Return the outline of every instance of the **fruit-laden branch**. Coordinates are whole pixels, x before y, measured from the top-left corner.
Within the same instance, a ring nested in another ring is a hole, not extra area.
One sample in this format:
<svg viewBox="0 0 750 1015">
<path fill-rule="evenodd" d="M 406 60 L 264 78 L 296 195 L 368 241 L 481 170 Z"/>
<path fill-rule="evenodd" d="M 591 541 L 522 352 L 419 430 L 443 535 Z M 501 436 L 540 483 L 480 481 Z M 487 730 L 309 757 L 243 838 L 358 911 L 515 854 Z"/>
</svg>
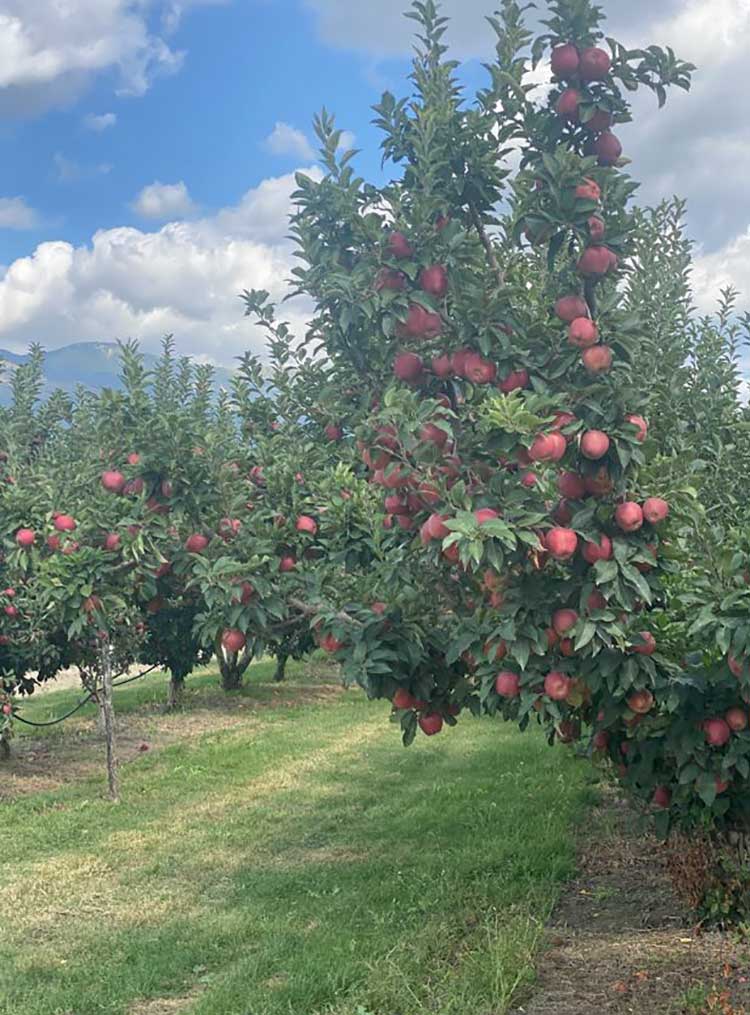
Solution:
<svg viewBox="0 0 750 1015">
<path fill-rule="evenodd" d="M 319 612 L 319 608 L 309 605 L 298 599 L 294 598 L 289 600 L 289 604 L 306 616 L 314 616 Z M 336 620 L 358 627 L 363 627 L 362 622 L 357 620 L 346 613 L 342 611 L 334 615 Z"/>
<path fill-rule="evenodd" d="M 485 229 L 478 212 L 473 204 L 469 202 L 469 209 L 473 224 L 485 249 L 489 263 L 495 275 L 500 288 L 505 287 L 505 275 L 500 266 L 490 239 Z"/>
</svg>

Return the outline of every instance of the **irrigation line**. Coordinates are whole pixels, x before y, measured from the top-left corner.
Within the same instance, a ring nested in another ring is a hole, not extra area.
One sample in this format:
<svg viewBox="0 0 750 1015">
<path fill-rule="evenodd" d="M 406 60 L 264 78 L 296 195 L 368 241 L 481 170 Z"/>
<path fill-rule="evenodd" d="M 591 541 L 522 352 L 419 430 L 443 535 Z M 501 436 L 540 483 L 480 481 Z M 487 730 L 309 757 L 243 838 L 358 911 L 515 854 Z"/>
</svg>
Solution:
<svg viewBox="0 0 750 1015">
<path fill-rule="evenodd" d="M 74 706 L 70 711 L 52 721 L 38 722 L 26 719 L 19 715 L 14 714 L 13 719 L 26 725 L 39 728 L 54 726 L 64 721 L 72 716 L 88 703 L 95 697 L 95 692 L 92 691 Z M 158 665 L 157 663 L 135 676 L 119 681 L 113 683 L 113 687 L 117 687 L 124 686 L 138 680 L 157 669 Z"/>
</svg>

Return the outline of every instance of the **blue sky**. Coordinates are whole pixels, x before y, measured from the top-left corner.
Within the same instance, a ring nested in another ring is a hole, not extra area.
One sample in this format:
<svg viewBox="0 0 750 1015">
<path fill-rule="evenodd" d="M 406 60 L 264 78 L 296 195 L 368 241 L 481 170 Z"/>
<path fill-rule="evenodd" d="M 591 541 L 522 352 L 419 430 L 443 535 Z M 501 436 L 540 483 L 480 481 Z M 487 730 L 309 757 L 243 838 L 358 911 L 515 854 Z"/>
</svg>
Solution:
<svg viewBox="0 0 750 1015">
<path fill-rule="evenodd" d="M 334 109 L 342 125 L 355 125 L 358 137 L 369 149 L 361 164 L 368 173 L 376 173 L 379 165 L 375 134 L 370 135 L 367 110 L 381 92 L 361 56 L 327 46 L 316 38 L 316 15 L 297 0 L 251 1 L 189 10 L 169 40 L 170 46 L 187 54 L 179 73 L 157 78 L 143 97 L 118 97 L 115 70 L 94 79 L 85 94 L 68 108 L 49 111 L 33 119 L 5 120 L 1 135 L 6 157 L 0 161 L 0 194 L 21 195 L 39 212 L 39 227 L 29 231 L 0 231 L 0 260 L 5 263 L 28 252 L 30 245 L 52 236 L 84 244 L 96 229 L 130 224 L 142 227 L 143 219 L 129 206 L 138 192 L 151 182 L 183 180 L 196 203 L 206 209 L 229 205 L 263 178 L 293 169 L 301 162 L 298 154 L 273 155 L 262 142 L 281 121 L 309 133 L 313 114 L 325 104 Z M 407 67 L 406 61 L 393 60 L 377 69 L 380 80 L 399 84 Z M 114 112 L 117 123 L 98 132 L 84 126 L 86 115 L 99 116 Z M 80 167 L 80 179 L 61 179 L 57 155 Z"/>
<path fill-rule="evenodd" d="M 324 104 L 363 149 L 356 168 L 372 180 L 380 177 L 379 139 L 371 124 L 371 107 L 386 87 L 402 95 L 409 69 L 410 24 L 400 16 L 405 0 L 121 0 L 68 0 L 64 20 L 54 0 L 0 0 L 0 251 L 0 345 L 20 351 L 33 339 L 53 348 L 74 341 L 138 337 L 151 350 L 165 332 L 173 330 L 181 350 L 224 363 L 259 341 L 238 312 L 237 292 L 259 285 L 281 297 L 292 259 L 285 233 L 295 169 L 314 170 L 310 121 Z M 750 292 L 750 196 L 745 179 L 750 150 L 750 123 L 736 79 L 744 71 L 750 36 L 750 9 L 744 0 L 665 0 L 657 6 L 645 0 L 605 0 L 613 31 L 624 43 L 673 43 L 680 55 L 700 65 L 693 94 L 678 97 L 658 116 L 653 101 L 638 101 L 636 125 L 621 132 L 637 176 L 645 178 L 644 202 L 677 192 L 690 200 L 690 230 L 697 243 L 696 288 L 702 305 L 708 306 L 720 285 L 730 281 Z M 490 0 L 445 0 L 455 55 L 468 61 L 463 76 L 476 84 L 492 38 L 482 19 L 497 5 Z M 289 308 L 293 325 L 303 327 L 306 307 Z"/>
</svg>

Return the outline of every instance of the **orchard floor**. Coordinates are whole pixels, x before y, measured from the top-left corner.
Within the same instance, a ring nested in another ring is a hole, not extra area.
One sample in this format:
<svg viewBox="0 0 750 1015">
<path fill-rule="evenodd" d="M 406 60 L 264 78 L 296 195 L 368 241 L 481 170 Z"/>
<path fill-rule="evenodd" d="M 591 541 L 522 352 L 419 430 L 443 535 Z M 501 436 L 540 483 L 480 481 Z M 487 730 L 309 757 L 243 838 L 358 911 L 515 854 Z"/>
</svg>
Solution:
<svg viewBox="0 0 750 1015">
<path fill-rule="evenodd" d="M 458 1015 L 638 1013 L 750 1013 L 748 954 L 721 936 L 693 936 L 664 876 L 656 844 L 634 833 L 632 816 L 601 787 L 594 789 L 587 765 L 543 740 L 488 721 L 469 721 L 404 751 L 384 707 L 338 687 L 325 665 L 294 665 L 287 684 L 273 685 L 271 664 L 258 664 L 242 692 L 226 697 L 210 671 L 191 679 L 181 711 L 164 714 L 165 678 L 155 674 L 116 692 L 123 801 L 115 806 L 104 799 L 102 750 L 92 705 L 61 726 L 18 737 L 12 762 L 0 766 L 0 1014 L 5 1015 Z M 32 698 L 24 714 L 38 720 L 61 714 L 80 697 L 75 687 Z"/>
</svg>

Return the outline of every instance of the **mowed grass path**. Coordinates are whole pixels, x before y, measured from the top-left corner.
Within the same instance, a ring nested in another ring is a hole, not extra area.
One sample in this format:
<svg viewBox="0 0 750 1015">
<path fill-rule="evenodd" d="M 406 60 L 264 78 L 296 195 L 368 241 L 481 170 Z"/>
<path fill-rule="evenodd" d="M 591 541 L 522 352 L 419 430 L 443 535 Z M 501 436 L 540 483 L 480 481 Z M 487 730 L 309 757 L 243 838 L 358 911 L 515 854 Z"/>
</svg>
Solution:
<svg viewBox="0 0 750 1015">
<path fill-rule="evenodd" d="M 5 1015 L 167 1015 L 468 1015 L 500 1015 L 533 977 L 532 967 L 544 922 L 574 861 L 574 832 L 589 799 L 585 768 L 562 749 L 550 750 L 542 739 L 490 721 L 464 720 L 453 730 L 404 750 L 382 704 L 369 703 L 354 690 L 319 703 L 261 709 L 245 724 L 235 724 L 144 755 L 122 768 L 122 804 L 113 806 L 103 799 L 102 779 L 88 779 L 55 792 L 21 797 L 0 807 L 0 1011 Z M 122 689 L 123 700 L 133 709 L 156 693 Z M 204 677 L 188 706 L 215 694 Z M 55 692 L 44 697 L 44 709 L 55 711 Z M 254 685 L 243 694 L 264 696 L 264 688 Z"/>
</svg>

